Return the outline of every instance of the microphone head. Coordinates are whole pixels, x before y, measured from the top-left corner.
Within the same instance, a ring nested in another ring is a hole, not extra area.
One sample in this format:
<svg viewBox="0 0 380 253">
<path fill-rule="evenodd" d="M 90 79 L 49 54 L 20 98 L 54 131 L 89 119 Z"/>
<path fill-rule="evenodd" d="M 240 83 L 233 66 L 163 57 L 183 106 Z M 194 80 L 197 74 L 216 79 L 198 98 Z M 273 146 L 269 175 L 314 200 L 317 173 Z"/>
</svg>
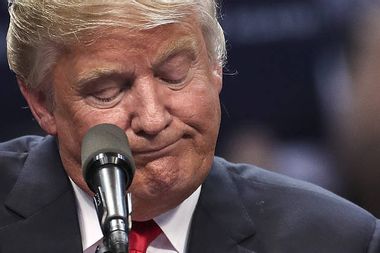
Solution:
<svg viewBox="0 0 380 253">
<path fill-rule="evenodd" d="M 103 123 L 95 126 L 89 129 L 82 141 L 81 152 L 82 170 L 83 176 L 90 189 L 94 191 L 92 181 L 92 175 L 99 169 L 108 164 L 114 165 L 124 170 L 126 175 L 126 187 L 128 188 L 132 181 L 135 169 L 135 166 L 127 137 L 122 129 L 112 124 Z"/>
</svg>

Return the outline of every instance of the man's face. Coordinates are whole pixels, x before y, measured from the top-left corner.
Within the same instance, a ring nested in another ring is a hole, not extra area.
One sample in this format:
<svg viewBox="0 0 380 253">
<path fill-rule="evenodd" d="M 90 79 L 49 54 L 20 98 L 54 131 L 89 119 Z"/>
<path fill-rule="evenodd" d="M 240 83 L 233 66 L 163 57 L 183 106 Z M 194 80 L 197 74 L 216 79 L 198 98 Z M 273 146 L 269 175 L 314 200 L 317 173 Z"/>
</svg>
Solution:
<svg viewBox="0 0 380 253">
<path fill-rule="evenodd" d="M 220 121 L 219 95 L 222 83 L 220 66 L 211 62 L 207 53 L 204 39 L 199 28 L 194 24 L 173 24 L 142 32 L 134 32 L 121 28 L 100 39 L 88 46 L 74 47 L 60 58 L 53 72 L 54 98 L 55 105 L 52 112 L 53 126 L 49 132 L 58 136 L 60 152 L 67 173 L 78 185 L 87 190 L 81 175 L 80 162 L 80 147 L 83 136 L 90 127 L 102 123 L 113 123 L 126 131 L 136 165 L 136 173 L 130 189 L 133 199 L 134 219 L 146 219 L 173 208 L 188 196 L 202 183 L 208 172 L 212 162 Z"/>
</svg>

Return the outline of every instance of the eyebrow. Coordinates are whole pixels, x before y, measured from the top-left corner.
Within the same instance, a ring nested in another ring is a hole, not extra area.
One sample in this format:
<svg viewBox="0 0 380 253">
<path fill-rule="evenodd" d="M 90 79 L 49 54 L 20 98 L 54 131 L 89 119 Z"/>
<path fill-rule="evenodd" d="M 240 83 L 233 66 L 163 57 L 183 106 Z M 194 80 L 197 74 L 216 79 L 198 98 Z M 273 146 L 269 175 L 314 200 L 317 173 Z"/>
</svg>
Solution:
<svg viewBox="0 0 380 253">
<path fill-rule="evenodd" d="M 193 37 L 189 36 L 188 37 L 184 37 L 178 40 L 173 41 L 158 51 L 162 52 L 153 63 L 153 68 L 155 68 L 169 59 L 173 56 L 182 52 L 187 53 L 193 58 L 197 58 L 199 50 L 197 44 L 197 42 Z"/>
<path fill-rule="evenodd" d="M 86 84 L 92 83 L 102 79 L 110 78 L 119 79 L 123 78 L 125 76 L 125 72 L 124 75 L 121 71 L 113 69 L 105 68 L 99 68 L 92 70 L 79 75 L 79 77 L 73 82 L 75 83 L 78 90 L 82 90 L 82 89 L 86 88 Z"/>
</svg>

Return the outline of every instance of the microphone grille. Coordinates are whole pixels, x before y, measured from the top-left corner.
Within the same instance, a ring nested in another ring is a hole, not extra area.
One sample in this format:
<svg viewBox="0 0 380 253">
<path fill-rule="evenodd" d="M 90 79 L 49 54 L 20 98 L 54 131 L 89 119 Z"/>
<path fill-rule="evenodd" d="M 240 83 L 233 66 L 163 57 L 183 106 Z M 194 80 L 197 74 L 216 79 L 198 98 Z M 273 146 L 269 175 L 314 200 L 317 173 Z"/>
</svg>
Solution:
<svg viewBox="0 0 380 253">
<path fill-rule="evenodd" d="M 86 178 L 89 163 L 99 154 L 104 153 L 113 153 L 120 154 L 126 157 L 129 163 L 134 169 L 134 165 L 132 156 L 127 137 L 122 129 L 112 124 L 100 124 L 90 128 L 82 140 L 81 157 L 83 173 L 84 177 Z"/>
</svg>

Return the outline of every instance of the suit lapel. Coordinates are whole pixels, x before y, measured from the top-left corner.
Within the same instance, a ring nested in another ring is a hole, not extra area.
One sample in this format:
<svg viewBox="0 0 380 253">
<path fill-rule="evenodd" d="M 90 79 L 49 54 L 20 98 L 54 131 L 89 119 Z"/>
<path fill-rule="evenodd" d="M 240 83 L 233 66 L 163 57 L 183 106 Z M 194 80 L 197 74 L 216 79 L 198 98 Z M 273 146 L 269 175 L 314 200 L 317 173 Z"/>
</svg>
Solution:
<svg viewBox="0 0 380 253">
<path fill-rule="evenodd" d="M 227 168 L 223 167 L 217 160 L 215 160 L 210 173 L 208 177 L 202 186 L 200 198 L 193 216 L 188 246 L 188 253 L 195 253 L 200 252 L 204 253 L 225 252 L 253 253 L 254 251 L 250 249 L 250 243 L 254 240 L 249 240 L 255 235 L 255 227 L 247 212 L 241 199 L 237 188 L 232 176 L 228 173 Z"/>
<path fill-rule="evenodd" d="M 53 137 L 46 137 L 43 141 L 31 150 L 13 189 L 5 202 L 6 207 L 16 215 L 21 218 L 18 222 L 11 224 L 0 230 L 0 241 L 8 243 L 1 246 L 1 252 L 31 252 L 36 253 L 53 252 L 57 253 L 64 252 L 82 252 L 80 233 L 75 204 L 75 197 L 69 181 L 61 163 L 56 143 Z"/>
</svg>

